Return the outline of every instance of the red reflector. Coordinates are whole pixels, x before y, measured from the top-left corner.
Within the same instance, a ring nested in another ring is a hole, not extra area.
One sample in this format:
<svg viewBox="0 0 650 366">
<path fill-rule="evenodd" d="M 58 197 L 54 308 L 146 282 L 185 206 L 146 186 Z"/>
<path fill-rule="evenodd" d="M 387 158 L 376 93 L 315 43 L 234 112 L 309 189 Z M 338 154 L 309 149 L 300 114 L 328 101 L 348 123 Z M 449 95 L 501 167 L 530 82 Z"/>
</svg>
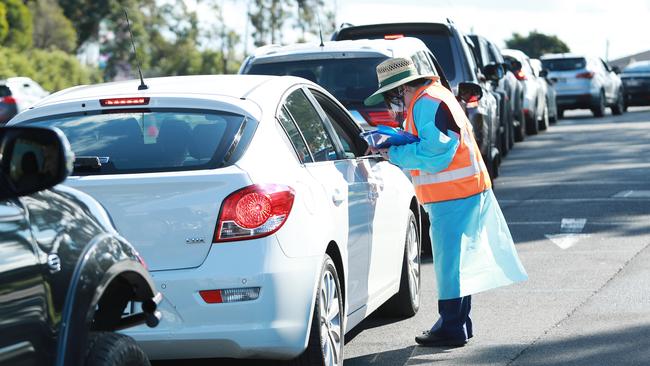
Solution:
<svg viewBox="0 0 650 366">
<path fill-rule="evenodd" d="M 583 73 L 578 73 L 576 76 L 576 78 L 588 79 L 592 79 L 594 77 L 595 73 L 593 72 L 581 72 Z"/>
<path fill-rule="evenodd" d="M 394 119 L 392 114 L 387 110 L 361 110 L 359 111 L 366 121 L 372 126 L 384 125 L 392 127 L 399 127 L 399 123 Z"/>
<path fill-rule="evenodd" d="M 204 291 L 199 291 L 199 293 L 203 300 L 207 303 L 221 303 L 223 302 L 220 290 L 202 290 Z"/>
<path fill-rule="evenodd" d="M 16 99 L 11 96 L 8 96 L 0 98 L 0 102 L 7 104 L 16 104 Z"/>
<path fill-rule="evenodd" d="M 399 39 L 404 37 L 404 35 L 402 34 L 388 34 L 384 36 L 384 39 L 389 40 Z"/>
<path fill-rule="evenodd" d="M 150 97 L 132 97 L 130 98 L 120 98 L 100 99 L 100 104 L 105 107 L 110 106 L 114 106 L 137 105 L 148 105 Z"/>
</svg>

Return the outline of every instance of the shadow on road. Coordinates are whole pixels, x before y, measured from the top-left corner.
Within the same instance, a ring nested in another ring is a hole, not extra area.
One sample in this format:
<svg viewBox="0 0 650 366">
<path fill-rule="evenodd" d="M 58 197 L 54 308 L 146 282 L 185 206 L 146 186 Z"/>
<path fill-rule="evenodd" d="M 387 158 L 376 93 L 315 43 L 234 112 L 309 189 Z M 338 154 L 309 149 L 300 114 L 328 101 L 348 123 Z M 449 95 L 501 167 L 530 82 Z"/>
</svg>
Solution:
<svg viewBox="0 0 650 366">
<path fill-rule="evenodd" d="M 344 363 L 347 366 L 376 365 L 406 365 L 416 346 L 410 346 L 404 348 L 382 352 L 346 359 Z"/>
<path fill-rule="evenodd" d="M 550 341 L 541 340 L 537 343 L 522 350 L 516 345 L 497 345 L 475 350 L 463 358 L 463 364 L 482 365 L 492 364 L 493 359 L 487 354 L 516 354 L 515 358 L 508 364 L 534 366 L 561 365 L 565 366 L 570 365 L 615 365 L 619 366 L 634 365 L 647 365 L 650 359 L 650 325 L 643 325 L 615 331 L 587 334 Z M 409 365 L 417 364 L 410 361 Z M 429 363 L 435 362 L 429 359 Z"/>
</svg>

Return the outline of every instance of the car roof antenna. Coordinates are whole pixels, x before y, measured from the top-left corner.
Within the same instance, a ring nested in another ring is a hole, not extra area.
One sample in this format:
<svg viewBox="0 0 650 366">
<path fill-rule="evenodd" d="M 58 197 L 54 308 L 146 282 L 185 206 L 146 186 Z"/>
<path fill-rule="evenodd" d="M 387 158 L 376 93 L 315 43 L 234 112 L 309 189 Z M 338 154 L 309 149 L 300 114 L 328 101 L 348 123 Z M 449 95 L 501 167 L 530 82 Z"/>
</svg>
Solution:
<svg viewBox="0 0 650 366">
<path fill-rule="evenodd" d="M 324 45 L 322 33 L 322 28 L 320 18 L 319 11 L 316 12 L 317 17 L 319 30 L 320 44 L 319 46 L 322 47 L 324 47 Z"/>
<path fill-rule="evenodd" d="M 138 71 L 140 80 L 140 85 L 138 86 L 138 90 L 144 90 L 148 89 L 148 87 L 144 82 L 143 76 L 142 74 L 140 62 L 138 58 L 134 41 L 134 38 L 132 33 L 130 24 L 128 16 L 126 9 L 123 9 L 124 11 L 130 36 L 130 38 L 132 45 L 133 51 L 136 61 Z"/>
</svg>

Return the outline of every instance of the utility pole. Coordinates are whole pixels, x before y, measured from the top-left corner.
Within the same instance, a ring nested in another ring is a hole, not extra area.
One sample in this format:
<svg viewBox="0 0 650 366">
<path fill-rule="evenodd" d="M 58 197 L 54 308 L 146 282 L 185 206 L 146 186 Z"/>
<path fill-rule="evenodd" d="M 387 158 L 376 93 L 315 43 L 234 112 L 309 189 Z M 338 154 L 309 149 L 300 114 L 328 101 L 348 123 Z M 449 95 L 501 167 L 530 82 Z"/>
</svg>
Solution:
<svg viewBox="0 0 650 366">
<path fill-rule="evenodd" d="M 610 43 L 608 38 L 606 41 L 605 57 L 605 61 L 608 62 L 609 62 L 609 49 Z"/>
</svg>

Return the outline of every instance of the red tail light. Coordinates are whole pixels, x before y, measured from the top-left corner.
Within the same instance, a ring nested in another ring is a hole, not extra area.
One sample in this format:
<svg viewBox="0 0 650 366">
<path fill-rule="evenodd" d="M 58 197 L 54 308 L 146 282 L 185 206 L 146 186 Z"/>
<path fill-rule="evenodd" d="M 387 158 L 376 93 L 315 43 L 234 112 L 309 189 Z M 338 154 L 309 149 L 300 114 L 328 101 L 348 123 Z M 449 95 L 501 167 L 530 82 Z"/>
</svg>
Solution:
<svg viewBox="0 0 650 366">
<path fill-rule="evenodd" d="M 467 102 L 466 105 L 467 108 L 478 108 L 479 104 L 479 97 L 477 96 L 471 96 Z"/>
<path fill-rule="evenodd" d="M 213 242 L 219 242 L 252 239 L 267 236 L 279 230 L 286 221 L 292 208 L 295 194 L 291 187 L 280 185 L 269 184 L 267 185 L 252 185 L 234 192 L 225 199 L 222 205 Z"/>
<path fill-rule="evenodd" d="M 16 101 L 14 97 L 10 96 L 5 96 L 7 97 L 0 97 L 0 102 L 7 104 L 16 104 Z"/>
<path fill-rule="evenodd" d="M 591 79 L 594 77 L 595 73 L 593 72 L 581 72 L 583 73 L 578 73 L 576 76 L 576 78 L 583 79 Z"/>
<path fill-rule="evenodd" d="M 390 112 L 390 111 L 384 109 L 380 110 L 359 110 L 360 113 L 368 123 L 372 126 L 385 125 L 391 127 L 399 127 L 399 123 L 395 120 Z"/>
<path fill-rule="evenodd" d="M 527 78 L 527 77 L 523 70 L 520 70 L 515 73 L 515 77 L 519 80 L 526 80 Z"/>
<path fill-rule="evenodd" d="M 388 34 L 384 36 L 384 39 L 389 40 L 393 40 L 402 38 L 405 36 L 402 34 Z"/>
</svg>

